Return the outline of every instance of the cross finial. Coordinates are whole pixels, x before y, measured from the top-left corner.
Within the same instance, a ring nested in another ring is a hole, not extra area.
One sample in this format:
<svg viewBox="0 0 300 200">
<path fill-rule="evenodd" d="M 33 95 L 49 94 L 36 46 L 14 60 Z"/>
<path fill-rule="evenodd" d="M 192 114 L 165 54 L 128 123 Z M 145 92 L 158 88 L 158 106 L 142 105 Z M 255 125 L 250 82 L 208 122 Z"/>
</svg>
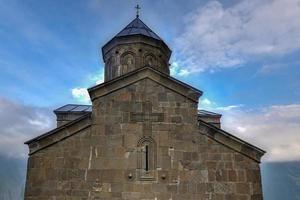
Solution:
<svg viewBox="0 0 300 200">
<path fill-rule="evenodd" d="M 139 11 L 141 8 L 138 3 L 135 8 L 136 10 L 136 17 L 139 18 Z"/>
</svg>

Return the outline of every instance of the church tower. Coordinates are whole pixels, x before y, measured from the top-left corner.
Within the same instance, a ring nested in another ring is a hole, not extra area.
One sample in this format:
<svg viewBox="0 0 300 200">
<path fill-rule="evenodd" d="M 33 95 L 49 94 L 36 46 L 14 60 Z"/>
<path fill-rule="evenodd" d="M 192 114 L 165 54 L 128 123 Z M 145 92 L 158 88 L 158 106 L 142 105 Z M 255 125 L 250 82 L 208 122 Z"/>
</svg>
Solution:
<svg viewBox="0 0 300 200">
<path fill-rule="evenodd" d="M 105 65 L 105 82 L 88 89 L 92 105 L 80 105 L 68 104 L 59 108 L 54 111 L 57 117 L 57 128 L 41 135 L 26 142 L 29 147 L 29 153 L 25 196 L 25 200 L 62 199 L 77 200 L 81 199 L 92 200 L 236 200 L 263 200 L 260 175 L 260 160 L 265 152 L 259 148 L 240 139 L 221 129 L 220 114 L 198 109 L 198 102 L 203 92 L 170 76 L 169 63 L 171 51 L 164 41 L 146 25 L 142 22 L 137 14 L 136 18 L 102 47 L 102 54 Z"/>
<path fill-rule="evenodd" d="M 105 82 L 115 78 L 131 72 L 139 68 L 147 66 L 164 73 L 168 74 L 170 73 L 169 66 L 169 60 L 171 55 L 171 51 L 164 41 L 146 25 L 141 21 L 138 15 L 132 22 L 131 22 L 113 38 L 103 46 L 102 51 L 103 59 L 105 63 Z"/>
</svg>

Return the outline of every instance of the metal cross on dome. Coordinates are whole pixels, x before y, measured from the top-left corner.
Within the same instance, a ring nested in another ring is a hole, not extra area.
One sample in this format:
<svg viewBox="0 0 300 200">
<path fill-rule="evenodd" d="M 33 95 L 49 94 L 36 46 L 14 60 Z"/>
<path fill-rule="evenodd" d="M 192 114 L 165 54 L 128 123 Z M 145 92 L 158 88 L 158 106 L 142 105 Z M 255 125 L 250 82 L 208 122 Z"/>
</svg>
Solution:
<svg viewBox="0 0 300 200">
<path fill-rule="evenodd" d="M 138 3 L 135 8 L 136 10 L 136 17 L 139 18 L 139 11 L 141 8 Z"/>
</svg>

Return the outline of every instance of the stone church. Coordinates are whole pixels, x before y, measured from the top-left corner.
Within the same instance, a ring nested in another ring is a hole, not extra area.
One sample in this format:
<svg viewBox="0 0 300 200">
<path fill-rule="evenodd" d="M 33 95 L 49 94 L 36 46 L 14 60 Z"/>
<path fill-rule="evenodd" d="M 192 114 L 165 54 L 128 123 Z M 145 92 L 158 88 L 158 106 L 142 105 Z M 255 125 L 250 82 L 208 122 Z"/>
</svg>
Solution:
<svg viewBox="0 0 300 200">
<path fill-rule="evenodd" d="M 220 114 L 198 109 L 199 98 L 203 95 L 201 91 L 170 76 L 169 61 L 171 54 L 171 50 L 163 40 L 137 17 L 102 47 L 102 54 L 105 65 L 105 82 L 88 89 L 92 105 L 80 105 L 68 104 L 53 111 L 57 117 L 57 128 L 41 135 L 26 142 L 29 147 L 29 153 L 25 194 L 25 200 L 170 200 L 263 200 L 259 161 L 265 152 L 257 147 L 242 140 L 221 129 Z"/>
</svg>

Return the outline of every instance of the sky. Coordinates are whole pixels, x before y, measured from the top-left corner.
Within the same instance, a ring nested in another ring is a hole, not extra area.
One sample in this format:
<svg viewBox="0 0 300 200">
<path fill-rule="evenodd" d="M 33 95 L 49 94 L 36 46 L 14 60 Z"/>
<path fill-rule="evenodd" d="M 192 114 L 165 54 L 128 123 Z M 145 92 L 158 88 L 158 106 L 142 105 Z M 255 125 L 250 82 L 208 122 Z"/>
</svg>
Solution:
<svg viewBox="0 0 300 200">
<path fill-rule="evenodd" d="M 199 109 L 211 110 L 222 114 L 222 127 L 231 133 L 267 151 L 262 161 L 289 161 L 300 160 L 300 0 L 219 0 L 191 0 L 187 1 L 177 0 L 140 0 L 141 11 L 140 18 L 167 43 L 173 52 L 170 62 L 171 66 L 171 75 L 203 91 L 204 95 L 200 99 Z M 9 157 L 26 158 L 28 150 L 23 142 L 55 127 L 55 117 L 51 111 L 67 103 L 90 104 L 87 88 L 103 82 L 103 63 L 101 55 L 101 47 L 136 17 L 134 7 L 138 1 L 128 0 L 124 1 L 116 0 L 45 0 L 41 1 L 31 0 L 0 0 L 0 154 Z"/>
</svg>

